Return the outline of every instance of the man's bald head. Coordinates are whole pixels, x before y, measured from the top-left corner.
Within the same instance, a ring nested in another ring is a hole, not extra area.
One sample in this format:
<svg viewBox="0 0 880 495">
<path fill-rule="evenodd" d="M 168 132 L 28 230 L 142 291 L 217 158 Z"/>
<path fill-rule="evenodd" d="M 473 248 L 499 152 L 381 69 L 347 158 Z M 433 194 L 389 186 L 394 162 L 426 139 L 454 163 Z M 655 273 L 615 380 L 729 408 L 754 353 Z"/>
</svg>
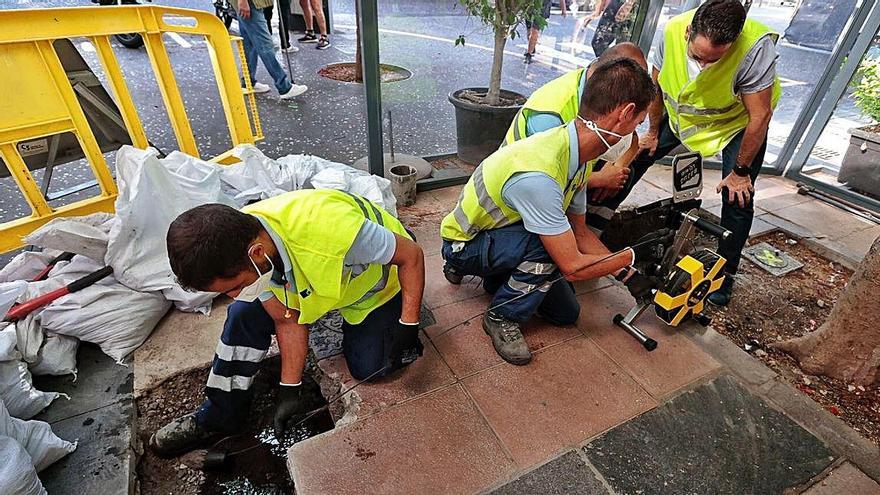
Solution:
<svg viewBox="0 0 880 495">
<path fill-rule="evenodd" d="M 590 66 L 587 73 L 587 77 L 591 76 L 595 68 L 599 63 L 618 58 L 626 58 L 634 61 L 647 71 L 647 62 L 643 52 L 636 44 L 629 42 L 624 42 L 613 46 L 609 48 L 595 61 Z"/>
</svg>

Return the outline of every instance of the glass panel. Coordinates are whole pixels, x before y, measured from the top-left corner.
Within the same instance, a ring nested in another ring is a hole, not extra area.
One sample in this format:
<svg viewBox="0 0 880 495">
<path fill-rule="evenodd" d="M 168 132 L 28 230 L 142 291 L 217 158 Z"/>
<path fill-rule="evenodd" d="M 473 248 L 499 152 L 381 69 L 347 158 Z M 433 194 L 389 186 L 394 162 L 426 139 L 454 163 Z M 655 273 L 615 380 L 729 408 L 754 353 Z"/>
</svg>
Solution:
<svg viewBox="0 0 880 495">
<path fill-rule="evenodd" d="M 516 110 L 501 112 L 498 118 L 500 132 L 487 132 L 486 120 L 473 129 L 458 122 L 462 135 L 457 137 L 456 110 L 449 100 L 449 94 L 466 88 L 486 88 L 490 80 L 494 45 L 493 31 L 456 0 L 423 0 L 416 2 L 401 0 L 379 0 L 380 62 L 404 69 L 409 79 L 382 84 L 382 102 L 385 121 L 385 149 L 388 153 L 393 133 L 394 152 L 422 156 L 450 155 L 463 150 L 482 147 L 485 153 L 497 148 Z M 513 29 L 513 37 L 506 40 L 502 63 L 501 88 L 526 97 L 546 83 L 570 71 L 587 65 L 608 46 L 630 39 L 632 22 L 638 10 L 638 0 L 610 0 L 603 15 L 590 19 L 598 0 L 568 0 L 567 15 L 562 16 L 562 5 L 557 0 L 545 2 L 546 26 L 542 31 L 533 30 L 530 44 L 529 30 L 523 22 Z M 352 0 L 333 0 L 337 26 L 353 30 L 354 18 Z M 480 160 L 466 151 L 463 155 L 474 164 Z M 392 133 L 388 121 L 389 112 L 393 123 Z M 388 71 L 401 71 L 390 66 Z"/>
<path fill-rule="evenodd" d="M 782 95 L 773 116 L 768 133 L 768 147 L 765 159 L 765 167 L 775 167 L 778 153 L 790 135 L 794 124 L 829 60 L 831 53 L 847 27 L 856 5 L 856 0 L 835 1 L 827 0 L 807 0 L 800 2 L 782 0 L 757 0 L 750 2 L 748 17 L 763 23 L 782 36 L 776 47 L 778 55 L 776 70 L 782 85 Z M 686 10 L 697 7 L 701 2 L 693 0 L 670 0 L 665 2 L 654 38 L 654 47 L 660 41 L 666 23 L 670 18 Z"/>
<path fill-rule="evenodd" d="M 848 189 L 880 201 L 880 119 L 880 41 L 875 37 L 844 94 L 838 102 L 831 118 L 825 127 L 800 173 L 835 187 Z"/>
</svg>

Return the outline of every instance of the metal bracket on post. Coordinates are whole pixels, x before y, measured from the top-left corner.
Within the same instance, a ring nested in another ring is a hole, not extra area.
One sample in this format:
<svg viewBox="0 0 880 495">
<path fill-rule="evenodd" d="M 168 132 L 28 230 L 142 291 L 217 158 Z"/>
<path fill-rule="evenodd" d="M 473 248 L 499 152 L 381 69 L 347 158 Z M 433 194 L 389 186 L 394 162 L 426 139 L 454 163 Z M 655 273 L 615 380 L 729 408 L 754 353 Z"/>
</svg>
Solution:
<svg viewBox="0 0 880 495">
<path fill-rule="evenodd" d="M 361 52 L 366 103 L 369 172 L 384 178 L 384 162 L 382 124 L 379 54 L 378 19 L 376 0 L 356 0 L 359 8 L 359 27 L 361 34 Z"/>
</svg>

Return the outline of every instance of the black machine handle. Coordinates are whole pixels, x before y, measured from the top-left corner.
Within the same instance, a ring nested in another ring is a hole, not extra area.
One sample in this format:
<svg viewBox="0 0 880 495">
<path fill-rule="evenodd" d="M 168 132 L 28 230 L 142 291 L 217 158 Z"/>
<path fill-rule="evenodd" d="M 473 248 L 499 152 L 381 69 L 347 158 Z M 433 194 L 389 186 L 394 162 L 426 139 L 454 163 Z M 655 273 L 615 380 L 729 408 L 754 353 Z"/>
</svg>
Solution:
<svg viewBox="0 0 880 495">
<path fill-rule="evenodd" d="M 76 292 L 95 283 L 112 274 L 113 268 L 109 266 L 106 266 L 97 271 L 87 275 L 68 284 L 67 288 L 70 293 Z"/>
<path fill-rule="evenodd" d="M 731 235 L 730 231 L 719 225 L 704 219 L 688 213 L 683 212 L 681 213 L 684 218 L 692 221 L 695 227 L 709 234 L 719 238 L 725 241 Z"/>
</svg>

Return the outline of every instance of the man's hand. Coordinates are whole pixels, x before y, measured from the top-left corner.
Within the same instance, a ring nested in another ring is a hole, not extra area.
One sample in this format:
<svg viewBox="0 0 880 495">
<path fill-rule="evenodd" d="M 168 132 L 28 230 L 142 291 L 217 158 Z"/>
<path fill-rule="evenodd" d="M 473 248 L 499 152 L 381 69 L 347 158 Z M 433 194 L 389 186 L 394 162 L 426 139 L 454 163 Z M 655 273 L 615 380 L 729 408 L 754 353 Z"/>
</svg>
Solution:
<svg viewBox="0 0 880 495">
<path fill-rule="evenodd" d="M 749 203 L 754 189 L 749 176 L 740 176 L 731 172 L 717 185 L 716 192 L 721 193 L 724 187 L 728 187 L 728 195 L 727 202 L 733 204 L 735 200 L 742 209 Z"/>
<path fill-rule="evenodd" d="M 406 323 L 399 321 L 392 337 L 392 347 L 390 357 L 390 367 L 389 372 L 406 366 L 410 364 L 423 354 L 423 345 L 420 340 L 419 335 L 419 323 Z"/>
<path fill-rule="evenodd" d="M 649 131 L 641 136 L 639 142 L 639 148 L 642 150 L 649 150 L 649 155 L 653 156 L 655 154 L 658 143 L 658 133 L 653 131 Z"/>
<path fill-rule="evenodd" d="M 302 381 L 299 385 L 280 385 L 274 418 L 274 429 L 275 437 L 280 441 L 289 425 L 290 420 L 295 419 L 299 420 L 298 416 L 303 416 L 322 405 L 314 399 L 321 397 L 319 385 L 309 375 L 304 375 Z"/>
<path fill-rule="evenodd" d="M 238 14 L 241 18 L 246 19 L 250 18 L 250 11 L 249 0 L 238 0 Z"/>
<path fill-rule="evenodd" d="M 628 289 L 633 297 L 639 302 L 650 299 L 653 295 L 653 291 L 658 285 L 657 281 L 652 277 L 648 277 L 636 271 L 625 281 L 625 285 Z"/>
<path fill-rule="evenodd" d="M 629 166 L 619 166 L 615 164 L 607 163 L 600 170 L 590 175 L 588 184 L 590 188 L 608 188 L 617 191 L 621 189 L 627 182 L 630 172 Z"/>
<path fill-rule="evenodd" d="M 665 249 L 666 245 L 670 245 L 676 233 L 670 229 L 664 228 L 648 234 L 637 240 L 632 247 L 634 258 L 633 263 L 640 262 L 656 257 L 662 256 L 663 252 L 660 252 L 660 249 Z"/>
</svg>

